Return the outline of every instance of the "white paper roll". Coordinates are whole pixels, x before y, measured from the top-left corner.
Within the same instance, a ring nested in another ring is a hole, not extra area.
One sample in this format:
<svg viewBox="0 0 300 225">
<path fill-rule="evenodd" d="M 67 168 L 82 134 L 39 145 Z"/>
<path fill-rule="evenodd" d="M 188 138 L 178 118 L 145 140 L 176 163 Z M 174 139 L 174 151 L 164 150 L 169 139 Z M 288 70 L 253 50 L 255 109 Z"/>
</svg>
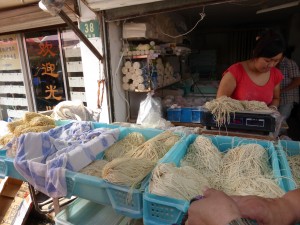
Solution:
<svg viewBox="0 0 300 225">
<path fill-rule="evenodd" d="M 130 73 L 134 74 L 135 70 L 133 67 L 130 67 L 129 70 Z"/>
<path fill-rule="evenodd" d="M 123 76 L 122 81 L 123 79 L 123 83 L 128 83 L 129 80 L 127 76 Z"/>
<path fill-rule="evenodd" d="M 129 84 L 127 83 L 123 83 L 122 85 L 123 89 L 127 91 L 128 89 L 129 91 Z"/>
<path fill-rule="evenodd" d="M 137 80 L 133 80 L 133 86 L 136 87 L 140 84 L 139 83 Z"/>
<path fill-rule="evenodd" d="M 144 82 L 144 78 L 142 76 L 138 76 L 136 80 L 140 83 L 143 83 Z"/>
<path fill-rule="evenodd" d="M 124 67 L 122 67 L 122 72 L 125 76 L 127 74 L 128 70 L 128 68 Z"/>
<path fill-rule="evenodd" d="M 129 90 L 134 91 L 135 90 L 135 86 L 132 84 L 129 85 Z"/>
<path fill-rule="evenodd" d="M 131 79 L 132 79 L 132 77 L 131 73 L 128 72 L 126 75 L 126 76 L 128 80 Z"/>
<path fill-rule="evenodd" d="M 145 85 L 143 84 L 139 84 L 137 88 L 139 88 L 137 89 L 141 91 L 145 90 Z"/>
<path fill-rule="evenodd" d="M 134 62 L 133 65 L 134 70 L 135 69 L 139 69 L 141 65 L 140 64 L 139 62 Z"/>
<path fill-rule="evenodd" d="M 125 64 L 126 69 L 127 68 L 131 68 L 132 67 L 132 63 L 130 61 L 126 61 Z"/>
<path fill-rule="evenodd" d="M 136 69 L 135 72 L 136 75 L 141 76 L 143 73 L 144 72 L 140 69 Z"/>
</svg>

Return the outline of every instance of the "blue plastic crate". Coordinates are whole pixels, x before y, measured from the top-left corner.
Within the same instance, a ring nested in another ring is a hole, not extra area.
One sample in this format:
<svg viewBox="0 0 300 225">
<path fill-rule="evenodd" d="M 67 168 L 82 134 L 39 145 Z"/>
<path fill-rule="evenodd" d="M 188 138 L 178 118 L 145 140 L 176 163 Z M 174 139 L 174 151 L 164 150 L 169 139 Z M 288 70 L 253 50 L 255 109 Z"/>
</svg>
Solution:
<svg viewBox="0 0 300 225">
<path fill-rule="evenodd" d="M 194 123 L 200 123 L 201 121 L 201 113 L 202 111 L 200 107 L 198 108 L 196 108 L 192 109 L 191 122 Z"/>
<path fill-rule="evenodd" d="M 180 224 L 182 219 L 187 211 L 189 206 L 189 202 L 184 200 L 180 200 L 168 197 L 160 196 L 153 194 L 149 193 L 149 190 L 147 186 L 144 194 L 143 203 L 144 207 L 143 218 L 145 225 L 161 225 Z M 245 139 L 237 137 L 221 136 L 208 136 L 212 141 L 215 146 L 222 152 L 226 151 L 237 146 L 244 144 L 256 143 L 267 149 L 269 157 L 269 161 L 274 173 L 274 174 L 278 181 L 279 185 L 283 190 L 287 191 L 283 184 L 280 171 L 277 154 L 274 146 L 272 142 L 268 141 Z M 174 151 L 172 158 L 165 161 L 166 162 L 172 162 L 179 166 L 181 160 L 186 154 L 189 145 L 194 142 L 194 141 L 198 135 L 190 135 L 185 139 L 186 140 L 175 147 L 179 147 L 178 151 Z"/>
<path fill-rule="evenodd" d="M 289 156 L 299 155 L 300 153 L 300 142 L 285 140 L 280 140 L 277 145 L 277 152 L 279 160 L 279 164 L 283 178 L 283 182 L 285 186 L 288 191 L 296 189 L 296 184 L 293 177 L 287 158 Z"/>
<path fill-rule="evenodd" d="M 180 122 L 184 122 L 188 123 L 192 122 L 192 109 L 194 108 L 181 108 L 181 115 Z"/>
<path fill-rule="evenodd" d="M 181 108 L 171 108 L 167 109 L 167 119 L 172 122 L 181 122 Z"/>
<path fill-rule="evenodd" d="M 90 225 L 101 224 L 118 225 L 125 220 L 124 216 L 119 215 L 115 213 L 113 209 L 109 206 L 104 206 L 82 198 L 77 198 L 64 209 L 56 215 L 55 220 L 55 225 Z"/>
<path fill-rule="evenodd" d="M 137 219 L 143 217 L 143 194 L 145 189 L 149 182 L 150 174 L 142 181 L 141 187 L 138 189 L 131 189 L 127 187 L 114 184 L 110 183 L 107 183 L 107 192 L 111 202 L 112 207 L 119 213 L 128 217 Z M 124 138 L 127 135 L 132 132 L 138 132 L 142 133 L 146 140 L 150 139 L 163 132 L 162 130 L 152 129 L 125 128 L 125 132 L 121 132 L 120 139 Z M 183 135 L 179 142 L 176 143 L 169 151 L 159 162 L 171 160 L 172 161 L 173 156 L 178 148 L 177 146 L 183 142 L 184 142 L 184 137 Z"/>
<path fill-rule="evenodd" d="M 172 122 L 176 122 L 193 123 L 200 123 L 201 115 L 201 107 L 187 107 L 183 108 L 171 108 L 167 109 L 167 119 Z"/>
<path fill-rule="evenodd" d="M 7 176 L 13 178 L 25 181 L 27 180 L 15 169 L 14 164 L 14 159 L 12 158 L 6 157 L 6 150 L 0 150 L 0 178 L 3 178 Z"/>
</svg>

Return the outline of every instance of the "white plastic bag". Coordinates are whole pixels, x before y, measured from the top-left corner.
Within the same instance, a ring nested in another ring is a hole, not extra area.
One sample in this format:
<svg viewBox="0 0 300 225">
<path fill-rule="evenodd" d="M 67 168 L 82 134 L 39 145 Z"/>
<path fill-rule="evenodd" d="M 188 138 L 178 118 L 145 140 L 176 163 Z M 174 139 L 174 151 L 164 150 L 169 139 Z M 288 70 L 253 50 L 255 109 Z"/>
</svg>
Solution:
<svg viewBox="0 0 300 225">
<path fill-rule="evenodd" d="M 146 99 L 141 102 L 140 105 L 137 121 L 137 124 L 139 124 L 151 123 L 152 120 L 154 123 L 158 121 L 157 120 L 161 118 L 161 106 L 160 102 L 156 99 L 152 97 L 153 93 L 149 92 L 147 95 Z"/>
</svg>

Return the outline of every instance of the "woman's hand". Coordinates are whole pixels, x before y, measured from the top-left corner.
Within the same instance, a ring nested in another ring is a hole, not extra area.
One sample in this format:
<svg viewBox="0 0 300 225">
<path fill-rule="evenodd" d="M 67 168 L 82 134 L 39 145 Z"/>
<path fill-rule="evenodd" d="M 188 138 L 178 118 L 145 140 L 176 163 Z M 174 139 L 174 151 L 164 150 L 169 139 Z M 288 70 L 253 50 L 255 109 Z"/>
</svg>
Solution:
<svg viewBox="0 0 300 225">
<path fill-rule="evenodd" d="M 241 217 L 239 211 L 235 202 L 229 196 L 222 192 L 213 189 L 209 189 L 204 192 L 204 198 L 193 202 L 190 207 L 188 211 L 188 219 L 185 225 L 226 225 L 233 220 Z"/>
</svg>

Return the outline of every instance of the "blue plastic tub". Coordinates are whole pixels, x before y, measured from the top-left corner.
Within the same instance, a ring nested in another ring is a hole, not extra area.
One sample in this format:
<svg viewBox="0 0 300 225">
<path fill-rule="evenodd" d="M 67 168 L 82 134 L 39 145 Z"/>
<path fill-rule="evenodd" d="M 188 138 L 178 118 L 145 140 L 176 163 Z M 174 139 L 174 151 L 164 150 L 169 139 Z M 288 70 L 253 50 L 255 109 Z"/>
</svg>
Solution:
<svg viewBox="0 0 300 225">
<path fill-rule="evenodd" d="M 172 122 L 181 122 L 181 108 L 171 108 L 167 109 L 167 119 Z"/>
<path fill-rule="evenodd" d="M 201 108 L 199 107 L 187 107 L 183 108 L 171 108 L 167 109 L 167 119 L 172 122 L 194 123 L 200 123 L 201 119 Z"/>
<path fill-rule="evenodd" d="M 56 215 L 55 220 L 55 225 L 90 225 L 101 224 L 118 225 L 125 220 L 124 216 L 118 215 L 114 211 L 110 206 L 106 206 L 100 205 L 88 200 L 80 198 L 77 198 L 64 209 Z"/>
<path fill-rule="evenodd" d="M 281 140 L 278 142 L 277 149 L 279 160 L 279 164 L 283 178 L 283 182 L 287 190 L 292 190 L 296 189 L 296 184 L 293 177 L 287 158 L 289 156 L 299 155 L 300 153 L 300 142 L 285 140 Z"/>
<path fill-rule="evenodd" d="M 107 192 L 111 202 L 112 207 L 119 213 L 128 217 L 137 219 L 143 217 L 143 194 L 145 189 L 149 182 L 150 174 L 142 181 L 141 188 L 137 189 L 131 189 L 127 187 L 113 184 L 111 183 L 107 183 Z M 127 128 L 126 132 L 121 132 L 120 140 L 131 132 L 138 132 L 142 133 L 146 140 L 150 139 L 163 132 L 162 130 L 152 129 L 147 129 Z M 167 160 L 173 161 L 173 155 L 175 155 L 178 148 L 177 146 L 184 142 L 184 137 L 183 135 L 179 142 L 172 147 L 169 151 L 159 162 L 169 161 Z"/>
<path fill-rule="evenodd" d="M 187 211 L 189 206 L 189 202 L 184 200 L 180 200 L 168 197 L 160 196 L 153 194 L 149 193 L 149 190 L 147 186 L 144 194 L 143 203 L 144 207 L 143 218 L 145 225 L 161 225 L 180 224 L 182 219 Z M 215 146 L 222 152 L 224 152 L 239 145 L 246 144 L 255 143 L 259 144 L 263 147 L 268 150 L 269 160 L 271 166 L 273 170 L 274 174 L 278 181 L 279 185 L 283 190 L 287 191 L 282 181 L 281 176 L 278 160 L 277 154 L 274 146 L 272 142 L 268 141 L 245 139 L 237 137 L 221 136 L 208 136 L 212 141 Z M 174 162 L 178 166 L 180 166 L 180 161 L 186 154 L 189 145 L 194 142 L 194 141 L 198 135 L 189 135 L 185 140 L 185 141 L 176 146 L 179 150 L 175 151 L 170 162 Z"/>
<path fill-rule="evenodd" d="M 5 178 L 6 176 L 17 179 L 25 181 L 27 180 L 15 169 L 14 164 L 14 159 L 12 158 L 6 157 L 6 150 L 0 150 L 0 178 Z"/>
</svg>

